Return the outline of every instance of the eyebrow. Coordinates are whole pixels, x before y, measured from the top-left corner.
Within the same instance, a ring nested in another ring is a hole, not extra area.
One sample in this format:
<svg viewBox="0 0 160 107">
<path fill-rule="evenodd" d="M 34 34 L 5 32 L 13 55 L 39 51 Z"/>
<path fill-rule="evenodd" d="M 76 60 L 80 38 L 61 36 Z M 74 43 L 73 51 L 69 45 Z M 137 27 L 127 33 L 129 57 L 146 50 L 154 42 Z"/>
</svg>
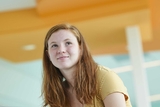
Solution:
<svg viewBox="0 0 160 107">
<path fill-rule="evenodd" d="M 69 38 L 65 39 L 64 41 L 70 40 L 72 39 L 67 39 Z"/>
<path fill-rule="evenodd" d="M 52 42 L 48 45 L 54 44 L 52 43 L 57 43 L 53 41 L 54 42 Z"/>
<path fill-rule="evenodd" d="M 50 44 L 50 45 L 57 42 L 54 41 L 53 40 Z M 63 40 L 66 41 L 71 40 L 67 38 L 68 39 Z"/>
</svg>

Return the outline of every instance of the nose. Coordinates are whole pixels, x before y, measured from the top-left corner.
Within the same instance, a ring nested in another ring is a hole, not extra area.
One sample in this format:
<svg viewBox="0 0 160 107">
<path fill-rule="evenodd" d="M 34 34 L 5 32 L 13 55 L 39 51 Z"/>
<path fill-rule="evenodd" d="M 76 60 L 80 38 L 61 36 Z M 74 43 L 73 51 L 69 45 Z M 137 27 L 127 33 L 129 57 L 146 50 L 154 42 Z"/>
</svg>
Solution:
<svg viewBox="0 0 160 107">
<path fill-rule="evenodd" d="M 62 45 L 60 46 L 59 46 L 58 50 L 58 54 L 63 53 L 65 53 L 66 50 L 64 46 Z"/>
</svg>

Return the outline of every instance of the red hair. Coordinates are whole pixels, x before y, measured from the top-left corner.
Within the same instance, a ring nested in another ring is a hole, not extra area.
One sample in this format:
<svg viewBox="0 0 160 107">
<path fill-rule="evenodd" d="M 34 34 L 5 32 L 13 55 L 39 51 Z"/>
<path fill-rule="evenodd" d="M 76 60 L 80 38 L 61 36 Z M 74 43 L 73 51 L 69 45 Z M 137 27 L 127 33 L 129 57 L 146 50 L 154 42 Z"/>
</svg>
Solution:
<svg viewBox="0 0 160 107">
<path fill-rule="evenodd" d="M 59 30 L 68 30 L 72 32 L 75 36 L 76 37 L 80 47 L 81 51 L 81 55 L 78 62 L 76 66 L 77 66 L 74 85 L 74 88 L 76 92 L 76 96 L 78 100 L 82 103 L 87 104 L 91 104 L 93 99 L 95 96 L 97 92 L 96 90 L 97 82 L 96 75 L 97 65 L 93 59 L 88 49 L 84 39 L 82 35 L 78 29 L 74 26 L 69 24 L 59 24 L 55 26 L 54 26 L 49 30 L 47 34 L 44 42 L 43 59 L 43 79 L 42 90 L 42 94 L 44 98 L 44 107 L 48 105 L 49 105 L 52 107 L 65 107 L 70 106 L 70 105 L 66 92 L 64 83 L 67 83 L 67 81 L 63 81 L 63 77 L 64 78 L 59 69 L 57 68 L 51 63 L 47 53 L 48 47 L 48 41 L 51 35 L 55 32 Z"/>
</svg>

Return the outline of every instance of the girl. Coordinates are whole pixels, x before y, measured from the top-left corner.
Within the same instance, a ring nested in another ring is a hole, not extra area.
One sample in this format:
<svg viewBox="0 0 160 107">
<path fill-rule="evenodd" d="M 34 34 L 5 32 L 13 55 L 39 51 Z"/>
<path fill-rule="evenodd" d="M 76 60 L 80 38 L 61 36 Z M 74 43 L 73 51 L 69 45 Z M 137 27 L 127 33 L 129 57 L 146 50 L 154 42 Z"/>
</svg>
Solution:
<svg viewBox="0 0 160 107">
<path fill-rule="evenodd" d="M 88 49 L 84 39 L 82 35 L 78 29 L 74 26 L 69 24 L 59 24 L 54 26 L 49 30 L 47 34 L 44 42 L 43 61 L 43 77 L 42 94 L 44 97 L 44 107 L 48 106 L 51 107 L 131 107 L 130 100 L 125 87 L 121 79 L 114 72 L 109 69 L 99 65 L 95 63 Z"/>
</svg>

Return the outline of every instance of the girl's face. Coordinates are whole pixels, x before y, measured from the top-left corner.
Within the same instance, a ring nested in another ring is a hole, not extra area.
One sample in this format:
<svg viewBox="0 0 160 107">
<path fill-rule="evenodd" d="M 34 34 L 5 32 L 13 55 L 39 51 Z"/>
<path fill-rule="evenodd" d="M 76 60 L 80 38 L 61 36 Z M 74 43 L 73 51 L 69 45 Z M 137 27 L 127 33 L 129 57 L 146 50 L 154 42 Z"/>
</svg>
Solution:
<svg viewBox="0 0 160 107">
<path fill-rule="evenodd" d="M 53 33 L 49 39 L 48 42 L 48 53 L 50 60 L 54 66 L 55 66 L 61 70 L 61 71 L 65 70 L 69 70 L 74 68 L 75 70 L 75 65 L 76 65 L 79 59 L 80 53 L 80 49 L 77 39 L 73 33 L 71 31 L 67 30 L 60 30 L 58 31 Z"/>
</svg>

